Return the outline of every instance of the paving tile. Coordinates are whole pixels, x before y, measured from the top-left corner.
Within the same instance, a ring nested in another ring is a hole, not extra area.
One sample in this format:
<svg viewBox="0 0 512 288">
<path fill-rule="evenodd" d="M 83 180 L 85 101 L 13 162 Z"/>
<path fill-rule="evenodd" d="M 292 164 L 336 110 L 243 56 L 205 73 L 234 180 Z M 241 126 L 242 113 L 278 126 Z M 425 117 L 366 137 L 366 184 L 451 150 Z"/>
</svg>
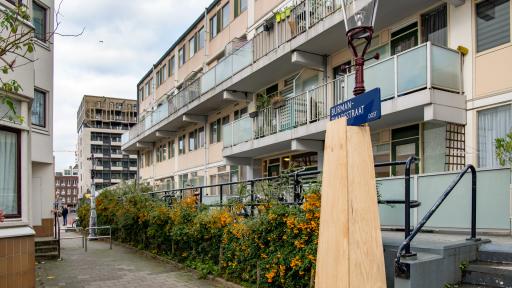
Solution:
<svg viewBox="0 0 512 288">
<path fill-rule="evenodd" d="M 139 255 L 133 250 L 115 245 L 111 251 L 107 243 L 96 241 L 88 242 L 88 253 L 82 249 L 81 239 L 66 239 L 61 242 L 61 251 L 62 261 L 52 260 L 36 265 L 36 287 L 47 288 L 54 287 L 77 288 L 114 288 L 118 287 L 125 288 L 162 287 L 185 288 L 197 288 L 218 287 L 222 286 L 210 281 L 197 279 L 195 275 L 189 272 L 181 270 L 173 266 Z"/>
</svg>

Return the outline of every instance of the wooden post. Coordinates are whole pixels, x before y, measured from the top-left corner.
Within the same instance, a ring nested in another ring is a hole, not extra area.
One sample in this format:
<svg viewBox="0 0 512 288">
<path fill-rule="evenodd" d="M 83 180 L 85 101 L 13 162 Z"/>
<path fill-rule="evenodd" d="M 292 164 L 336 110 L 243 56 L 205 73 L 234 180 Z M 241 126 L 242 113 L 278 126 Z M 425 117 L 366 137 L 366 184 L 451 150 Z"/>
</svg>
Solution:
<svg viewBox="0 0 512 288">
<path fill-rule="evenodd" d="M 361 287 L 386 288 L 386 283 L 384 265 L 384 259 L 379 219 L 374 167 L 369 127 L 357 127 L 347 126 L 345 117 L 327 124 L 322 185 L 320 228 L 315 287 L 320 288 L 352 288 Z"/>
</svg>

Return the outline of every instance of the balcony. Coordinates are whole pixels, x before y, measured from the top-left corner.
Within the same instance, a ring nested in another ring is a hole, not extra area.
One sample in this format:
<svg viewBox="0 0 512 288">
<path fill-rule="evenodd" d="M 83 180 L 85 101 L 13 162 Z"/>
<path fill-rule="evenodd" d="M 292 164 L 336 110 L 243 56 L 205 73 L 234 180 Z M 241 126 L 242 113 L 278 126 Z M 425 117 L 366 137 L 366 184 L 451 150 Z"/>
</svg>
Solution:
<svg viewBox="0 0 512 288">
<path fill-rule="evenodd" d="M 458 51 L 426 43 L 365 67 L 365 83 L 368 90 L 381 87 L 382 111 L 382 119 L 371 124 L 375 127 L 384 126 L 400 125 L 407 121 L 422 121 L 437 120 L 465 124 L 465 98 L 462 94 L 462 57 Z M 267 107 L 259 110 L 255 118 L 245 117 L 224 125 L 224 149 L 224 156 L 230 156 L 256 147 L 249 144 L 240 149 L 233 147 L 242 143 L 264 138 L 268 136 L 303 126 L 315 126 L 298 133 L 292 133 L 284 137 L 288 140 L 325 131 L 325 123 L 324 119 L 328 118 L 332 106 L 353 97 L 352 92 L 354 84 L 354 72 L 311 89 L 286 98 L 284 104 L 280 108 Z M 324 135 L 313 135 L 322 140 Z M 270 143 L 278 143 L 275 141 L 263 141 Z"/>
<path fill-rule="evenodd" d="M 302 51 L 319 55 L 330 55 L 346 47 L 346 38 L 339 35 L 344 35 L 344 28 L 340 11 L 341 0 L 315 0 L 296 3 L 290 1 L 283 13 L 279 22 L 272 17 L 272 29 L 259 32 L 243 46 L 219 61 L 216 65 L 202 75 L 192 83 L 186 86 L 177 94 L 173 96 L 168 96 L 168 100 L 160 104 L 154 111 L 147 113 L 145 119 L 141 119 L 123 138 L 123 149 L 132 152 L 140 149 L 137 143 L 156 141 L 160 139 L 156 131 L 175 131 L 181 129 L 186 124 L 182 117 L 186 113 L 197 115 L 205 115 L 214 110 L 226 105 L 221 92 L 228 90 L 254 92 L 264 86 L 272 83 L 276 80 L 296 72 L 302 64 L 290 62 L 291 54 L 295 51 Z M 396 23 L 398 19 L 404 19 L 437 3 L 435 0 L 387 0 L 383 5 L 378 17 L 376 31 Z"/>
</svg>

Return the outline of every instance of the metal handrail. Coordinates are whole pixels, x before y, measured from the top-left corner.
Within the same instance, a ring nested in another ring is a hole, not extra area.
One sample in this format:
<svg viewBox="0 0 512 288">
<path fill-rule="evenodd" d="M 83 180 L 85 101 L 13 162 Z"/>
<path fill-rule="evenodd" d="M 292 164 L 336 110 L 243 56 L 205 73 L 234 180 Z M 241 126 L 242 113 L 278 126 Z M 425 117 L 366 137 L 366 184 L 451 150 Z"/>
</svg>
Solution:
<svg viewBox="0 0 512 288">
<path fill-rule="evenodd" d="M 54 239 L 57 240 L 58 250 L 58 259 L 60 259 L 61 252 L 60 241 L 60 224 L 58 215 L 57 211 L 54 211 Z"/>
<path fill-rule="evenodd" d="M 462 170 L 438 199 L 433 206 L 420 221 L 413 231 L 409 235 L 398 248 L 397 254 L 395 260 L 395 275 L 399 277 L 406 278 L 410 277 L 410 268 L 408 264 L 401 262 L 401 256 L 407 257 L 415 254 L 409 251 L 408 255 L 403 253 L 412 241 L 444 201 L 450 194 L 463 177 L 465 176 L 468 171 L 471 171 L 472 191 L 471 220 L 471 236 L 466 240 L 476 241 L 480 240 L 476 236 L 476 194 L 477 176 L 475 167 L 473 165 L 469 164 Z"/>
<path fill-rule="evenodd" d="M 90 240 L 94 239 L 94 240 L 102 238 L 109 238 L 110 250 L 112 250 L 112 230 L 111 226 L 96 226 L 94 227 L 89 227 L 84 229 L 85 236 L 87 236 L 88 237 L 83 237 L 83 246 L 85 250 L 86 253 L 88 249 L 87 243 L 88 239 Z M 107 236 L 96 236 L 92 237 L 88 234 L 91 229 L 106 229 L 108 228 L 109 230 L 109 235 Z"/>
</svg>

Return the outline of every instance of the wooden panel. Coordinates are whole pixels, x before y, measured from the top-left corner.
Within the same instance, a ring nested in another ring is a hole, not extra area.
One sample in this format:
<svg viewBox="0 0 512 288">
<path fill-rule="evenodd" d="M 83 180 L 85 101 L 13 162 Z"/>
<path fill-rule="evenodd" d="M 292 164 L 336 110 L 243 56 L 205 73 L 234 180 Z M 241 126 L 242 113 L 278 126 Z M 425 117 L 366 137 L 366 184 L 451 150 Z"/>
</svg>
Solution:
<svg viewBox="0 0 512 288">
<path fill-rule="evenodd" d="M 386 287 L 382 241 L 380 228 L 371 143 L 369 127 L 347 127 L 345 118 L 328 123 L 324 153 L 324 159 L 320 229 L 316 278 L 316 287 L 353 287 Z"/>
</svg>

